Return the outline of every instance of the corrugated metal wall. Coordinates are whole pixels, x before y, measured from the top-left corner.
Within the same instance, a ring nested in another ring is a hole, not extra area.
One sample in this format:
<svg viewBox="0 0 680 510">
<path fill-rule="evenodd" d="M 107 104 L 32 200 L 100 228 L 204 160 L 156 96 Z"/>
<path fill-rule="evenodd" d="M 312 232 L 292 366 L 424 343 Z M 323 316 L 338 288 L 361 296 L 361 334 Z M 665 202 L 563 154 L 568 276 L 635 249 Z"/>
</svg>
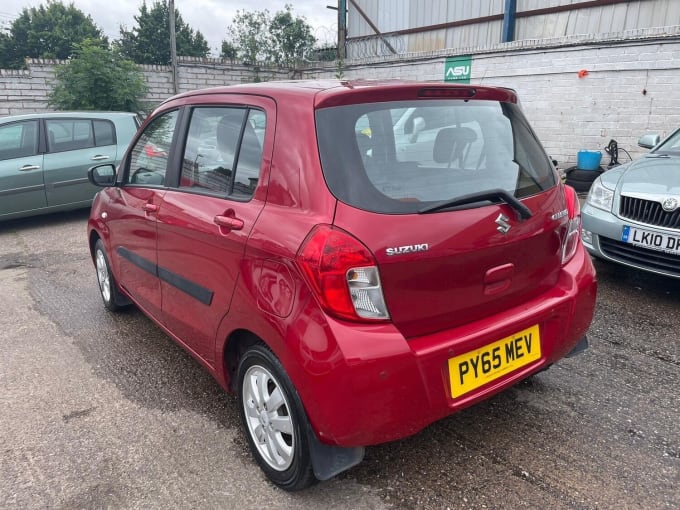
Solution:
<svg viewBox="0 0 680 510">
<path fill-rule="evenodd" d="M 413 32 L 413 29 L 454 22 L 463 22 L 491 16 L 502 17 L 505 6 L 505 0 L 348 0 L 347 37 L 347 57 L 352 58 L 365 58 L 374 56 L 438 50 L 449 48 L 472 48 L 492 46 L 501 43 L 502 19 L 483 20 L 470 24 L 433 30 Z M 640 0 L 538 15 L 522 16 L 523 12 L 549 8 L 556 8 L 583 3 L 584 0 L 517 0 L 517 12 L 515 40 L 551 38 L 583 34 L 617 33 L 633 29 L 680 25 L 680 0 Z M 360 12 L 367 16 L 384 36 L 379 38 Z M 401 31 L 411 31 L 408 33 L 393 33 Z"/>
<path fill-rule="evenodd" d="M 359 9 L 365 13 L 381 33 L 387 33 L 487 16 L 503 12 L 504 0 L 457 1 L 445 0 L 354 0 L 356 7 L 351 1 L 347 1 L 348 11 L 347 25 L 348 29 L 348 57 L 367 57 L 391 53 L 384 43 L 375 37 L 375 32 L 360 13 Z M 488 45 L 497 44 L 500 40 L 501 20 L 448 29 L 443 29 L 404 35 L 387 35 L 384 40 L 399 53 L 429 51 L 451 47 Z M 376 50 L 383 52 L 370 54 Z"/>
<path fill-rule="evenodd" d="M 515 40 L 557 37 L 584 34 L 616 33 L 641 28 L 671 26 L 680 24 L 680 0 L 639 0 L 599 7 L 587 8 L 536 16 L 517 18 Z M 577 4 L 583 0 L 517 0 L 517 12 L 574 4 Z"/>
</svg>

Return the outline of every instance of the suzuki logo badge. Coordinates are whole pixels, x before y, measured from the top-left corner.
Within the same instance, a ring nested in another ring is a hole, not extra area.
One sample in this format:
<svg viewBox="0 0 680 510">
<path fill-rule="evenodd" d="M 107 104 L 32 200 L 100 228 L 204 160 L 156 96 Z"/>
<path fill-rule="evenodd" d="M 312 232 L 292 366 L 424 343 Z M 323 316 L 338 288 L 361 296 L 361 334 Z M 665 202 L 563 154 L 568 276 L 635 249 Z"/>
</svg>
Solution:
<svg viewBox="0 0 680 510">
<path fill-rule="evenodd" d="M 678 207 L 678 201 L 676 198 L 670 197 L 665 199 L 662 203 L 662 207 L 664 211 L 669 212 L 675 211 Z"/>
<path fill-rule="evenodd" d="M 511 226 L 508 222 L 509 218 L 503 214 L 501 212 L 495 221 L 495 223 L 499 225 L 496 229 L 501 233 L 505 235 L 510 230 Z"/>
</svg>

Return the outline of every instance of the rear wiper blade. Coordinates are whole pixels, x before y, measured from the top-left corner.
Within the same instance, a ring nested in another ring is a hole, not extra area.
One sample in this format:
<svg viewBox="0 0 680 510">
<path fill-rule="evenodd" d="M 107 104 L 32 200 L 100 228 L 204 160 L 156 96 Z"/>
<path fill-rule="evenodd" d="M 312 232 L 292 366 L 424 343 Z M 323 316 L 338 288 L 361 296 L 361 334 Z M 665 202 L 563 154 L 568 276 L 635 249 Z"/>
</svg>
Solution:
<svg viewBox="0 0 680 510">
<path fill-rule="evenodd" d="M 474 193 L 443 201 L 437 203 L 423 208 L 418 211 L 419 214 L 429 213 L 458 206 L 487 201 L 495 204 L 504 202 L 516 210 L 522 220 L 530 218 L 532 214 L 531 210 L 506 190 L 502 189 L 492 189 Z"/>
</svg>

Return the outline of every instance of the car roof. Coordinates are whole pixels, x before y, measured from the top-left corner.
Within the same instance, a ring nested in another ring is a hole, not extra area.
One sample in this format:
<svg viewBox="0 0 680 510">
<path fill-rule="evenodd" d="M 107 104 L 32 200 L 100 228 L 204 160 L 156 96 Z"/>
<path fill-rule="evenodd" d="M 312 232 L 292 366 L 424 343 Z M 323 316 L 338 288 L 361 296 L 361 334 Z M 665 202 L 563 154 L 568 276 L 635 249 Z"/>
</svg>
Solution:
<svg viewBox="0 0 680 510">
<path fill-rule="evenodd" d="M 517 103 L 516 93 L 512 89 L 468 84 L 456 84 L 439 82 L 410 81 L 397 79 L 393 80 L 369 80 L 365 79 L 347 80 L 323 79 L 325 80 L 300 80 L 274 81 L 232 85 L 201 89 L 185 92 L 169 98 L 161 104 L 173 101 L 204 95 L 237 94 L 269 96 L 280 99 L 305 96 L 313 99 L 316 107 L 320 107 L 351 103 L 353 98 L 359 102 L 373 98 L 382 101 L 398 100 L 402 96 L 407 95 L 415 97 L 419 91 L 424 89 L 451 90 L 474 90 L 470 98 L 499 100 Z"/>
<path fill-rule="evenodd" d="M 76 118 L 109 119 L 118 117 L 122 118 L 123 117 L 135 116 L 138 114 L 127 112 L 112 112 L 90 111 L 60 111 L 58 112 L 42 112 L 26 114 L 7 116 L 0 118 L 0 124 L 24 120 L 30 120 L 42 118 L 48 119 L 55 118 Z"/>
</svg>

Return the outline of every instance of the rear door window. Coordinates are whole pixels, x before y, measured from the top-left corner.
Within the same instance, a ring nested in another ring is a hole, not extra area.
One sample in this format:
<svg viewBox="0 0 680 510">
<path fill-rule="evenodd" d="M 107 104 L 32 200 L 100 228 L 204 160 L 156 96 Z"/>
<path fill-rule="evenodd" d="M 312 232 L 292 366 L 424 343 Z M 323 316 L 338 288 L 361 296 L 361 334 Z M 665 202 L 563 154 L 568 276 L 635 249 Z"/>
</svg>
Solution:
<svg viewBox="0 0 680 510">
<path fill-rule="evenodd" d="M 59 152 L 83 149 L 102 146 L 114 145 L 116 141 L 115 127 L 112 121 L 104 119 L 47 119 L 46 123 L 48 142 L 48 148 L 49 152 Z"/>
<path fill-rule="evenodd" d="M 91 120 L 83 119 L 47 119 L 46 126 L 48 138 L 48 150 L 51 152 L 59 152 L 89 148 L 94 147 L 95 145 L 93 124 Z"/>
<path fill-rule="evenodd" d="M 543 191 L 556 184 L 554 168 L 516 105 L 488 101 L 435 100 L 353 105 L 317 110 L 317 131 L 323 171 L 331 190 L 340 200 L 366 210 L 389 213 L 410 213 L 436 202 L 451 200 L 468 194 L 501 188 L 520 198 Z"/>
<path fill-rule="evenodd" d="M 214 193 L 234 198 L 247 200 L 252 197 L 258 182 L 261 168 L 264 132 L 266 125 L 266 116 L 264 112 L 256 109 L 225 107 L 200 107 L 193 109 L 183 157 L 180 181 L 180 188 L 198 192 Z"/>
</svg>

